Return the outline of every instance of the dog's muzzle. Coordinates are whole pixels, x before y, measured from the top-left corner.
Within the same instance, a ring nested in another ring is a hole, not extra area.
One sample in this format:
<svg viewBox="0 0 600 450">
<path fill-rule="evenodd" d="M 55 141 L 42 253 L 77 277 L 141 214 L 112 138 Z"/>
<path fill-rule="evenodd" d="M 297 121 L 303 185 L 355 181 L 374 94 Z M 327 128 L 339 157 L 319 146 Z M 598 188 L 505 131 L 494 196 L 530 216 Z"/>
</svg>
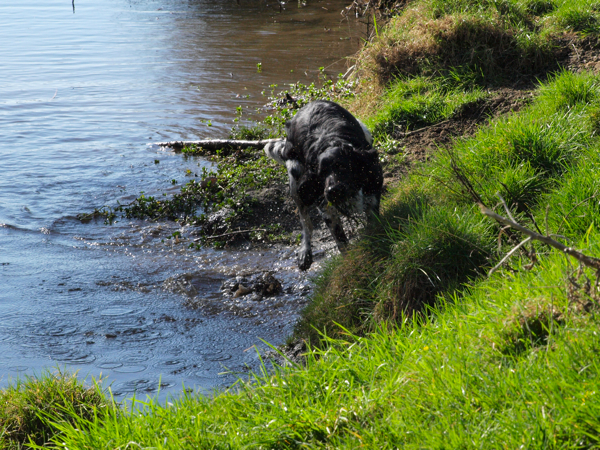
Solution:
<svg viewBox="0 0 600 450">
<path fill-rule="evenodd" d="M 362 191 L 358 190 L 343 182 L 335 182 L 331 177 L 326 180 L 326 186 L 324 192 L 325 201 L 331 204 L 340 212 L 344 215 L 349 217 L 362 212 Z"/>
<path fill-rule="evenodd" d="M 334 205 L 342 205 L 347 199 L 350 193 L 350 187 L 344 183 L 336 183 L 334 184 L 328 184 L 325 189 L 324 195 L 326 200 Z"/>
</svg>

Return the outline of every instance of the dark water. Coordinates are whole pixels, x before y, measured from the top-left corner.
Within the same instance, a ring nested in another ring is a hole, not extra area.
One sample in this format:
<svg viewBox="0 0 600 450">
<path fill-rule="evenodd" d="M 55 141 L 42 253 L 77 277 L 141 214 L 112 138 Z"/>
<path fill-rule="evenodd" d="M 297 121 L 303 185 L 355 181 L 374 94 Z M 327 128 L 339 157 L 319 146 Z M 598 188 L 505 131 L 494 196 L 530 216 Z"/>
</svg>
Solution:
<svg viewBox="0 0 600 450">
<path fill-rule="evenodd" d="M 237 375 L 255 367 L 258 359 L 253 347 L 263 339 L 278 345 L 290 331 L 304 298 L 289 293 L 264 302 L 226 300 L 218 290 L 224 279 L 243 272 L 274 269 L 287 290 L 309 283 L 293 266 L 292 251 L 193 251 L 166 238 L 179 229 L 178 224 L 121 221 L 113 226 L 80 223 L 75 216 L 101 206 L 132 201 L 141 190 L 149 194 L 178 189 L 170 180 L 182 183 L 208 163 L 200 159 L 184 157 L 148 144 L 157 141 L 225 136 L 239 104 L 250 111 L 266 102 L 260 93 L 270 85 L 314 80 L 321 65 L 332 75 L 347 69 L 345 58 L 357 49 L 360 33 L 355 23 L 341 20 L 344 1 L 310 0 L 304 8 L 290 0 L 283 11 L 270 2 L 243 0 L 108 0 L 97 2 L 56 0 L 25 0 L 0 4 L 0 311 L 0 388 L 23 374 L 38 374 L 45 368 L 68 367 L 84 377 L 104 375 L 118 397 L 156 392 L 161 387 L 161 395 L 180 392 L 183 385 L 202 391 L 232 383 Z"/>
</svg>

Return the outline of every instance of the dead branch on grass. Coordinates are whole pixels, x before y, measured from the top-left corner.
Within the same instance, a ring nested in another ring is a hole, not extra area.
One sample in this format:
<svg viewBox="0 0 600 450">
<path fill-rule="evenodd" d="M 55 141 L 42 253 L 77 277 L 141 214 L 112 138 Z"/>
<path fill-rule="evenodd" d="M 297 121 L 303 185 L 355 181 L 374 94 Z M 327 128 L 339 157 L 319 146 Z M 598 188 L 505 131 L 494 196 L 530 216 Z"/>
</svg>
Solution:
<svg viewBox="0 0 600 450">
<path fill-rule="evenodd" d="M 495 267 L 490 270 L 489 276 L 500 267 L 520 248 L 527 243 L 533 240 L 537 240 L 570 256 L 578 260 L 580 264 L 590 267 L 596 271 L 597 278 L 595 287 L 597 288 L 600 281 L 600 259 L 588 256 L 573 248 L 565 245 L 551 238 L 551 236 L 566 239 L 564 236 L 550 234 L 548 228 L 548 208 L 546 211 L 546 235 L 535 232 L 517 222 L 512 215 L 509 208 L 501 195 L 497 194 L 507 214 L 508 218 L 502 216 L 489 209 L 483 202 L 481 198 L 462 169 L 458 164 L 455 156 L 448 148 L 448 152 L 451 159 L 451 169 L 456 178 L 466 191 L 466 192 L 479 207 L 481 212 L 485 215 L 495 220 L 499 223 L 505 225 L 501 230 L 498 239 L 498 244 L 500 248 L 500 236 L 505 233 L 510 229 L 516 230 L 529 237 L 516 245 Z M 531 268 L 536 260 L 536 256 L 533 251 L 528 253 L 532 261 Z"/>
<path fill-rule="evenodd" d="M 444 120 L 444 121 L 431 125 L 420 128 L 419 129 L 407 132 L 396 132 L 395 134 L 400 138 L 405 138 L 410 136 L 415 135 L 430 129 L 434 129 L 443 125 L 449 122 L 451 120 Z"/>
<path fill-rule="evenodd" d="M 490 272 L 491 275 L 514 251 L 527 242 L 531 240 L 537 240 L 566 254 L 576 259 L 582 264 L 596 270 L 598 276 L 600 276 L 600 259 L 588 256 L 573 248 L 565 245 L 553 239 L 548 235 L 543 235 L 535 232 L 517 223 L 512 216 L 502 196 L 498 194 L 507 214 L 509 218 L 504 217 L 492 211 L 481 203 L 477 203 L 480 209 L 483 214 L 526 235 L 528 237 L 516 247 L 495 267 Z M 599 283 L 597 279 L 596 285 Z"/>
</svg>

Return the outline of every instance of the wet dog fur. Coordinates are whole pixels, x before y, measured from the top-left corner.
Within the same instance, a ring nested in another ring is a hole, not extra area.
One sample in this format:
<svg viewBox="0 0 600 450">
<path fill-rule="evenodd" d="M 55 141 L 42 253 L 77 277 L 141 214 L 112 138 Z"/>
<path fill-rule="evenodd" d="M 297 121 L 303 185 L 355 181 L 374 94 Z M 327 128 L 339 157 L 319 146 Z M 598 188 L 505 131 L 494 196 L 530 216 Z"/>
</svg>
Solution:
<svg viewBox="0 0 600 450">
<path fill-rule="evenodd" d="M 334 102 L 326 101 L 314 101 L 303 107 L 286 125 L 287 138 L 267 145 L 264 150 L 267 156 L 286 166 L 289 178 L 290 193 L 298 208 L 302 230 L 302 241 L 298 256 L 298 265 L 301 270 L 307 270 L 312 264 L 311 240 L 313 229 L 308 210 L 314 206 L 318 207 L 340 251 L 345 251 L 348 241 L 342 226 L 340 215 L 351 216 L 365 212 L 368 222 L 378 216 L 383 182 L 383 176 L 377 153 L 372 147 L 372 136 L 368 129 L 349 112 Z"/>
</svg>

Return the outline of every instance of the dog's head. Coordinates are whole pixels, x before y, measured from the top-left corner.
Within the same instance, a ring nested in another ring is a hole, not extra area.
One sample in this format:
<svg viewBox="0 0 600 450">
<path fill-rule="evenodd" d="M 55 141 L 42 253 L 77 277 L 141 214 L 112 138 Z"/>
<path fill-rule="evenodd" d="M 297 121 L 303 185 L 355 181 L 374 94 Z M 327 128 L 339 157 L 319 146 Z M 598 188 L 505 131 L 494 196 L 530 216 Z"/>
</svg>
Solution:
<svg viewBox="0 0 600 450">
<path fill-rule="evenodd" d="M 318 172 L 307 176 L 306 182 L 302 183 L 300 187 L 301 195 L 305 196 L 313 204 L 320 196 L 324 196 L 325 200 L 333 205 L 341 212 L 347 215 L 359 213 L 362 203 L 360 196 L 362 191 L 372 192 L 381 190 L 381 170 L 376 151 L 371 149 L 367 150 L 357 149 L 347 144 L 338 144 L 330 147 L 320 154 L 318 158 Z"/>
</svg>

